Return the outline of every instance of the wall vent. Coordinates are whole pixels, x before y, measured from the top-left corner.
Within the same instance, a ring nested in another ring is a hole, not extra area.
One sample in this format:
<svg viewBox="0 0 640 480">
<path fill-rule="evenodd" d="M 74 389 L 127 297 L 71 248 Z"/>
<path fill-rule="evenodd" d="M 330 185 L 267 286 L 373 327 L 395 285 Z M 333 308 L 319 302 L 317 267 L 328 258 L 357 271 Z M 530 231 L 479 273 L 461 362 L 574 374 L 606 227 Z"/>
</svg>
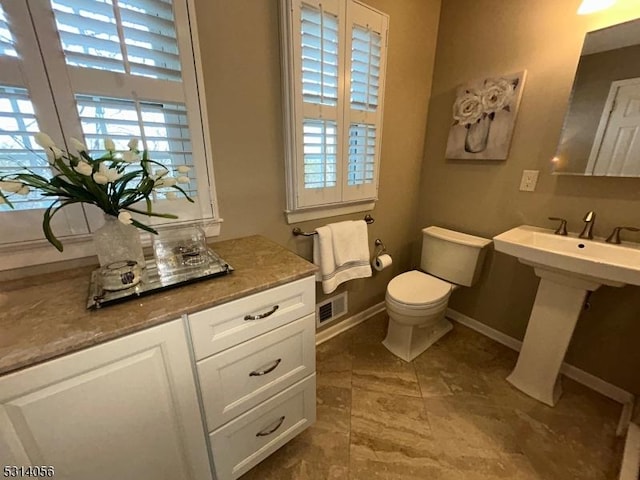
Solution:
<svg viewBox="0 0 640 480">
<path fill-rule="evenodd" d="M 343 293 L 330 298 L 316 305 L 316 324 L 317 328 L 323 326 L 332 322 L 346 313 L 348 308 L 348 292 Z"/>
</svg>

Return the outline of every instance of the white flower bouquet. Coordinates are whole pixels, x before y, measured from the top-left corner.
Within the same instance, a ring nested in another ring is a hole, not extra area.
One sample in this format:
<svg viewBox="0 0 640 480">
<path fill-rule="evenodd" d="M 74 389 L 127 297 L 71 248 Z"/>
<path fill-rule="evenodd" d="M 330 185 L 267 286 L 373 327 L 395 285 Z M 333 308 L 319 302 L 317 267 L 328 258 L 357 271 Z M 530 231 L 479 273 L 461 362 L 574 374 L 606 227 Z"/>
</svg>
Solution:
<svg viewBox="0 0 640 480">
<path fill-rule="evenodd" d="M 157 234 L 155 229 L 132 218 L 132 213 L 165 218 L 178 218 L 173 214 L 153 212 L 152 200 L 158 189 L 175 189 L 165 193 L 167 199 L 177 199 L 177 191 L 189 201 L 194 202 L 178 184 L 189 184 L 189 179 L 186 175 L 190 169 L 187 165 L 176 168 L 177 176 L 173 176 L 165 166 L 149 158 L 147 150 L 138 151 L 138 141 L 134 138 L 128 143 L 129 151 L 117 152 L 113 141 L 107 138 L 104 142 L 106 153 L 97 159 L 90 156 L 85 145 L 76 139 L 70 139 L 70 145 L 77 151 L 77 155 L 59 148 L 47 134 L 39 133 L 35 135 L 35 142 L 44 148 L 53 171 L 57 172 L 50 180 L 26 168 L 22 172 L 0 175 L 0 203 L 5 203 L 12 207 L 11 197 L 15 195 L 27 196 L 32 189 L 39 191 L 43 197 L 52 197 L 54 202 L 44 211 L 43 228 L 46 239 L 59 250 L 63 252 L 63 246 L 53 233 L 50 224 L 52 217 L 63 207 L 77 203 L 93 204 L 122 222 L 152 233 Z M 143 200 L 147 208 L 141 211 L 135 205 Z"/>
<path fill-rule="evenodd" d="M 495 117 L 496 113 L 502 110 L 509 111 L 511 103 L 515 96 L 515 92 L 520 79 L 508 80 L 504 78 L 498 78 L 496 79 L 485 79 L 482 89 L 469 89 L 464 91 L 454 102 L 453 111 L 454 125 L 468 126 L 476 123 L 488 116 L 492 121 Z"/>
</svg>

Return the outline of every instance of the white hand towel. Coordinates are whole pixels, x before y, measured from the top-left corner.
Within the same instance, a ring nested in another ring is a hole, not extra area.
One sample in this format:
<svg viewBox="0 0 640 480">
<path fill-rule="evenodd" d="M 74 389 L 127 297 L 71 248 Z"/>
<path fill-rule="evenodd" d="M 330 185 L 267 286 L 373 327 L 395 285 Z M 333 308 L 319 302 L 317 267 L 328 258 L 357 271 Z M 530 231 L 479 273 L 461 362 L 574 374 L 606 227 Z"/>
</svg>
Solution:
<svg viewBox="0 0 640 480">
<path fill-rule="evenodd" d="M 364 261 L 368 263 L 369 259 L 368 231 L 366 222 L 363 219 L 358 221 L 348 221 L 330 224 L 327 226 L 331 229 L 333 240 L 333 248 L 336 265 L 341 266 L 351 262 L 355 262 Z"/>
<path fill-rule="evenodd" d="M 316 274 L 316 281 L 323 281 L 323 275 L 328 275 L 334 271 L 336 267 L 333 251 L 333 244 L 331 231 L 328 226 L 325 226 L 316 228 L 317 234 L 313 236 L 313 263 L 321 268 Z"/>
<path fill-rule="evenodd" d="M 349 261 L 339 266 L 335 259 L 335 253 L 334 241 L 331 226 L 324 226 L 316 229 L 317 235 L 314 236 L 313 256 L 314 264 L 318 265 L 320 270 L 316 275 L 316 280 L 322 282 L 323 292 L 327 294 L 332 292 L 342 283 L 349 280 L 359 278 L 369 277 L 373 274 L 369 262 L 368 241 L 366 235 L 364 239 L 364 245 L 360 243 L 361 251 L 357 260 Z M 362 257 L 362 251 L 366 252 L 366 256 Z"/>
</svg>

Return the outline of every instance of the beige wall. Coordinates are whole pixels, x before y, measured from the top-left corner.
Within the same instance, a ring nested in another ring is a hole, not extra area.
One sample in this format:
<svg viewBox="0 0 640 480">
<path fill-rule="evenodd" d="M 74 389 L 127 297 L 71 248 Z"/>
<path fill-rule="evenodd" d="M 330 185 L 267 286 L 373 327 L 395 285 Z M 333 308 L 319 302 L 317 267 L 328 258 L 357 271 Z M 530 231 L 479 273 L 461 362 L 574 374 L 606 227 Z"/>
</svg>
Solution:
<svg viewBox="0 0 640 480">
<path fill-rule="evenodd" d="M 213 157 L 221 216 L 225 219 L 221 239 L 260 233 L 311 259 L 311 239 L 293 237 L 284 217 L 285 199 L 285 184 L 282 121 L 282 102 L 280 78 L 279 17 L 277 0 L 196 0 L 197 16 L 213 145 Z M 338 292 L 349 289 L 350 315 L 383 300 L 386 284 L 393 275 L 408 268 L 410 263 L 409 243 L 412 239 L 417 211 L 419 182 L 435 48 L 440 0 L 369 0 L 369 4 L 390 15 L 387 88 L 386 92 L 379 200 L 373 213 L 376 223 L 370 226 L 371 249 L 375 238 L 383 239 L 394 258 L 393 267 L 370 279 L 358 280 L 338 288 Z M 303 223 L 300 227 L 308 231 L 327 222 L 364 217 L 358 214 Z"/>
<path fill-rule="evenodd" d="M 633 0 L 621 0 L 607 12 L 581 17 L 575 14 L 579 1 L 540 0 L 533 3 L 527 0 L 449 0 L 443 3 L 431 98 L 417 222 L 421 225 L 435 224 L 489 237 L 520 224 L 553 226 L 545 217 L 552 215 L 568 218 L 570 231 L 579 231 L 585 211 L 594 210 L 598 213 L 594 233 L 605 237 L 615 225 L 639 224 L 640 180 L 552 176 L 550 161 L 555 152 L 585 32 L 636 17 Z M 479 162 L 446 160 L 444 156 L 456 86 L 468 80 L 517 71 L 527 69 L 528 73 L 509 158 L 502 162 Z M 582 314 L 566 359 L 575 366 L 640 395 L 640 289 L 629 287 L 619 289 L 603 287 L 591 296 L 592 309 Z M 453 308 L 494 328 L 518 338 L 523 338 L 538 282 L 531 269 L 504 254 L 489 255 L 482 279 L 476 287 L 457 291 L 450 302 Z M 539 169 L 540 175 L 537 190 L 532 193 L 518 191 L 522 169 Z"/>
</svg>

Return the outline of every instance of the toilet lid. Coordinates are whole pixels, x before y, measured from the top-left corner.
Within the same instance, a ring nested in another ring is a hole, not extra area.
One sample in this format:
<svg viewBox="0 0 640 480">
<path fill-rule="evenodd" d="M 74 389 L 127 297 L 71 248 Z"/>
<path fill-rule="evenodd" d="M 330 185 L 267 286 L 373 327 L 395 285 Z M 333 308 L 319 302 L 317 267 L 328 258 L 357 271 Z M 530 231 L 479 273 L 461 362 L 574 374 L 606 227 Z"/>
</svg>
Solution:
<svg viewBox="0 0 640 480">
<path fill-rule="evenodd" d="M 432 276 L 416 270 L 413 270 L 397 276 L 390 281 L 387 288 L 387 292 L 395 301 L 408 305 L 427 305 L 441 301 L 449 296 L 453 286 L 449 283 Z"/>
</svg>

